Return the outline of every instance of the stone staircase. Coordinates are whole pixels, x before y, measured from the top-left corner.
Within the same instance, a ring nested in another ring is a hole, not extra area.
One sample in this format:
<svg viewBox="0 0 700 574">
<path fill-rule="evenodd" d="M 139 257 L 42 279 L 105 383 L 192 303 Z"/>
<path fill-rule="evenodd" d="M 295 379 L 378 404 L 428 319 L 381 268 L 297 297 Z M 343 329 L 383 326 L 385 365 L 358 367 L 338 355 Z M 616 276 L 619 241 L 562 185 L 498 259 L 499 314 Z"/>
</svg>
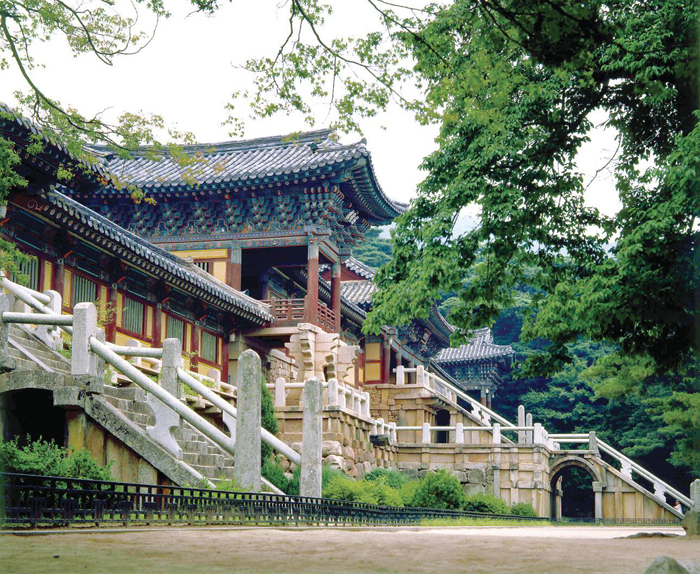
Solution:
<svg viewBox="0 0 700 574">
<path fill-rule="evenodd" d="M 233 478 L 233 457 L 223 451 L 198 431 L 183 421 L 182 426 L 174 431 L 174 435 L 183 452 L 183 462 L 213 482 Z M 16 372 L 23 372 L 27 371 L 71 375 L 70 361 L 59 353 L 49 348 L 20 325 L 9 324 L 9 352 L 16 362 Z M 144 391 L 120 375 L 116 378 L 117 386 L 105 384 L 103 388 L 103 396 L 106 401 L 120 412 L 130 421 L 145 431 L 146 427 L 155 425 L 155 418 L 151 408 L 147 403 Z M 212 408 L 211 403 L 190 397 L 186 397 L 190 407 L 203 414 Z M 137 367 L 148 375 L 158 374 L 146 365 Z"/>
<path fill-rule="evenodd" d="M 41 341 L 35 337 L 23 326 L 16 324 L 9 324 L 8 353 L 15 359 L 17 366 L 16 371 L 40 371 L 64 374 L 70 374 L 71 370 L 70 361 L 57 352 L 52 350 Z"/>
<path fill-rule="evenodd" d="M 182 426 L 174 431 L 174 436 L 183 452 L 183 461 L 188 465 L 213 482 L 233 478 L 233 457 L 223 451 L 187 423 L 183 422 Z M 105 385 L 103 393 L 106 400 L 113 406 L 119 410 L 130 420 L 143 429 L 154 424 L 154 416 L 146 401 L 144 390 L 134 386 L 118 386 Z"/>
</svg>

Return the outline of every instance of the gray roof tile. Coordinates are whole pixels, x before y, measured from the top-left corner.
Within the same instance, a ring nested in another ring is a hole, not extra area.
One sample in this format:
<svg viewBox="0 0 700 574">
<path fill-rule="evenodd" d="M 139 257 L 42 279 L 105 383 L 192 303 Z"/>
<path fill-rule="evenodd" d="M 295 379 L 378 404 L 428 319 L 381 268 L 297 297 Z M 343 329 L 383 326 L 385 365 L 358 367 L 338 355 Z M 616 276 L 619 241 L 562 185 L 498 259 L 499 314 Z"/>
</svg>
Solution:
<svg viewBox="0 0 700 574">
<path fill-rule="evenodd" d="M 460 346 L 456 348 L 448 348 L 442 349 L 434 361 L 439 364 L 460 363 L 483 359 L 514 355 L 515 351 L 509 345 L 497 345 L 493 343 L 493 337 L 490 328 L 483 328 L 472 332 L 473 337 L 468 344 Z"/>
</svg>

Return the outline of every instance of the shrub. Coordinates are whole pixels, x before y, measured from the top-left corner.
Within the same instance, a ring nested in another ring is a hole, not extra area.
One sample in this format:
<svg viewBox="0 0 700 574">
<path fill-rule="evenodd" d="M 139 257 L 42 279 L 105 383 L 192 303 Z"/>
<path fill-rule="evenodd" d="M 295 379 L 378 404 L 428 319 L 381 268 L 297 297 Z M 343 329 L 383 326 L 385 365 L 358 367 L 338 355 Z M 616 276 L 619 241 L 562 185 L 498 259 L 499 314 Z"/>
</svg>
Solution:
<svg viewBox="0 0 700 574">
<path fill-rule="evenodd" d="M 239 485 L 235 479 L 222 479 L 217 482 L 214 489 L 219 491 L 240 492 L 245 492 L 245 490 Z M 196 488 L 208 488 L 208 483 L 207 485 L 206 479 L 203 481 L 206 486 L 200 485 Z"/>
<path fill-rule="evenodd" d="M 420 483 L 416 490 L 413 500 L 413 505 L 415 506 L 439 509 L 458 509 L 462 507 L 466 497 L 460 482 L 456 477 L 446 470 L 440 469 L 436 473 L 427 475 Z"/>
<path fill-rule="evenodd" d="M 323 497 L 331 499 L 390 506 L 404 506 L 398 491 L 379 481 L 370 481 L 365 479 L 357 481 L 345 476 L 333 476 L 323 491 Z"/>
<path fill-rule="evenodd" d="M 404 474 L 397 470 L 391 470 L 383 468 L 376 468 L 365 475 L 365 479 L 369 481 L 380 481 L 394 489 L 399 489 L 410 480 L 405 474 Z"/>
<path fill-rule="evenodd" d="M 275 415 L 274 402 L 271 394 L 267 386 L 267 382 L 264 374 L 261 379 L 261 426 L 275 436 L 279 430 L 278 423 Z M 273 456 L 273 448 L 263 441 L 261 444 L 261 461 L 263 465 L 269 459 Z"/>
<path fill-rule="evenodd" d="M 20 447 L 16 438 L 9 441 L 0 441 L 0 467 L 3 471 L 38 475 L 111 481 L 110 463 L 107 467 L 101 466 L 86 449 L 71 452 L 67 449 L 57 445 L 52 441 L 45 441 L 40 438 L 34 442 L 27 436 L 27 445 Z"/>
<path fill-rule="evenodd" d="M 510 510 L 507 504 L 501 499 L 491 494 L 481 493 L 466 498 L 462 508 L 467 511 L 500 514 L 508 514 Z"/>
<path fill-rule="evenodd" d="M 518 516 L 529 517 L 537 517 L 538 515 L 532 505 L 528 503 L 520 502 L 522 503 L 517 503 L 511 506 L 510 510 L 510 514 Z"/>
<path fill-rule="evenodd" d="M 420 485 L 421 481 L 417 480 L 408 480 L 399 490 L 399 495 L 404 506 L 418 506 L 414 502 L 417 490 Z"/>
<path fill-rule="evenodd" d="M 283 468 L 276 457 L 270 458 L 264 461 L 261 471 L 263 477 L 270 481 L 274 485 L 285 493 L 288 493 L 290 484 L 290 479 L 286 476 Z"/>
<path fill-rule="evenodd" d="M 322 490 L 326 488 L 330 481 L 335 477 L 342 477 L 347 478 L 347 475 L 341 470 L 326 464 L 322 465 Z M 296 467 L 293 471 L 291 480 L 289 478 L 289 485 L 287 494 L 292 495 L 300 495 L 300 477 L 301 471 L 300 467 Z"/>
</svg>

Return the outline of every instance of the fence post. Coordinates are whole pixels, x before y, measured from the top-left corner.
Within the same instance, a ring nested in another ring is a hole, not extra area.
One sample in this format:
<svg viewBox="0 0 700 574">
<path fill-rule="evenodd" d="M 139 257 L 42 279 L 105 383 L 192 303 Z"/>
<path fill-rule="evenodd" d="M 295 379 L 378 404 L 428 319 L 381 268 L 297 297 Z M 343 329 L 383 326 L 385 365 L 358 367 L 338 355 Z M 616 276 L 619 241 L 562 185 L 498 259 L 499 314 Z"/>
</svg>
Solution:
<svg viewBox="0 0 700 574">
<path fill-rule="evenodd" d="M 97 370 L 97 356 L 91 352 L 90 343 L 90 337 L 94 337 L 97 332 L 97 312 L 94 304 L 89 302 L 77 304 L 74 308 L 73 313 L 73 328 L 71 362 L 71 375 L 79 375 L 96 376 Z"/>
<path fill-rule="evenodd" d="M 236 438 L 234 450 L 234 478 L 243 489 L 254 492 L 260 492 L 261 488 L 261 359 L 254 350 L 248 349 L 241 354 L 238 360 L 237 381 L 237 407 L 238 413 L 236 427 Z"/>
<path fill-rule="evenodd" d="M 389 429 L 388 435 L 389 434 L 390 443 L 393 442 L 393 443 L 397 442 L 397 431 L 396 426 L 397 428 L 396 422 L 391 421 L 388 425 Z"/>
<path fill-rule="evenodd" d="M 275 381 L 275 407 L 286 407 L 286 394 L 285 381 L 284 377 L 278 377 Z"/>
<path fill-rule="evenodd" d="M 529 430 L 527 431 L 526 432 L 526 443 L 529 444 L 533 444 L 533 431 Z M 530 427 L 534 426 L 533 425 L 533 418 L 531 413 L 527 413 L 526 418 L 526 422 L 525 426 Z M 539 444 L 543 442 L 544 441 L 540 440 Z"/>
<path fill-rule="evenodd" d="M 499 423 L 494 423 L 493 426 L 492 436 L 493 438 L 493 444 L 501 444 L 501 427 Z"/>
<path fill-rule="evenodd" d="M 360 393 L 359 393 L 354 390 L 352 390 L 351 399 L 352 397 L 353 403 L 353 409 L 356 415 L 360 416 L 362 411 L 361 402 L 361 397 Z"/>
<path fill-rule="evenodd" d="M 517 427 L 525 427 L 525 410 L 523 405 L 519 405 L 517 411 Z M 517 431 L 517 442 L 520 444 L 524 444 L 526 441 L 526 431 Z"/>
<path fill-rule="evenodd" d="M 464 442 L 464 427 L 463 423 L 456 423 L 455 428 L 455 443 L 459 444 L 463 444 Z"/>
<path fill-rule="evenodd" d="M 163 351 L 160 377 L 161 387 L 178 399 L 181 397 L 181 389 L 177 374 L 177 370 L 181 365 L 181 341 L 176 338 L 168 338 L 163 341 L 162 345 Z"/>
<path fill-rule="evenodd" d="M 422 436 L 421 441 L 423 444 L 427 444 L 431 443 L 431 436 L 430 424 L 428 423 L 423 423 L 422 428 Z"/>
<path fill-rule="evenodd" d="M 322 492 L 322 396 L 323 389 L 321 381 L 317 377 L 312 377 L 305 382 L 303 393 L 304 404 L 302 436 L 302 450 L 301 455 L 302 461 L 300 483 L 300 496 L 321 498 Z"/>
<path fill-rule="evenodd" d="M 405 375 L 404 371 L 405 367 L 401 365 L 400 365 L 396 367 L 396 385 L 404 385 L 405 383 Z"/>
<path fill-rule="evenodd" d="M 0 292 L 0 373 L 7 372 L 16 368 L 16 363 L 13 357 L 9 355 L 8 343 L 9 331 L 8 325 L 3 321 L 2 314 L 10 311 L 10 304 L 9 299 L 6 294 Z"/>
</svg>

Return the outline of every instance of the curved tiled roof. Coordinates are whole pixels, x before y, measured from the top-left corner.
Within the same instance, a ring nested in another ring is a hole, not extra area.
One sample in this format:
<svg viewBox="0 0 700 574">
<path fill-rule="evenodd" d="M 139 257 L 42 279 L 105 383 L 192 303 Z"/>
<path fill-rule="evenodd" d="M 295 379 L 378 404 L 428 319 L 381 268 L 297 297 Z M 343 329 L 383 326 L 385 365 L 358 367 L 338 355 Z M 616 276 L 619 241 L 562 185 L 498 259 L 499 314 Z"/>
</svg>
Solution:
<svg viewBox="0 0 700 574">
<path fill-rule="evenodd" d="M 350 257 L 342 263 L 350 270 L 366 279 L 372 280 L 374 277 L 376 272 L 374 268 L 353 257 Z"/>
<path fill-rule="evenodd" d="M 354 303 L 362 308 L 368 308 L 371 304 L 371 296 L 376 291 L 376 287 L 371 281 L 365 280 L 360 280 L 356 281 L 345 281 L 341 282 L 341 294 L 343 298 Z"/>
<path fill-rule="evenodd" d="M 509 345 L 497 345 L 493 343 L 493 337 L 490 328 L 483 328 L 472 332 L 473 337 L 468 344 L 453 348 L 448 348 L 442 349 L 434 361 L 441 364 L 468 362 L 481 359 L 515 355 L 515 351 Z"/>
<path fill-rule="evenodd" d="M 52 206 L 86 226 L 82 231 L 87 232 L 91 230 L 121 246 L 137 258 L 137 261 L 152 265 L 168 274 L 176 280 L 190 285 L 200 291 L 218 298 L 221 302 L 230 306 L 249 319 L 259 323 L 266 323 L 274 321 L 268 306 L 228 286 L 194 265 L 120 227 L 83 205 L 58 192 L 54 191 L 46 194 L 46 198 Z M 44 209 L 47 216 L 55 215 L 48 205 Z M 77 226 L 70 226 L 74 231 L 81 231 Z M 119 254 L 126 259 L 125 254 Z"/>
<path fill-rule="evenodd" d="M 124 159 L 100 147 L 107 169 L 123 182 L 137 186 L 151 193 L 166 192 L 176 188 L 180 190 L 194 186 L 214 188 L 263 184 L 274 181 L 298 179 L 321 174 L 343 178 L 343 191 L 368 220 L 375 222 L 392 220 L 405 210 L 406 205 L 390 200 L 384 193 L 376 180 L 370 154 L 364 140 L 348 145 L 338 143 L 336 134 L 329 130 L 318 130 L 310 132 L 239 141 L 183 146 L 181 153 L 192 158 L 191 162 L 176 161 L 166 152 L 159 159 L 154 151 L 144 148 L 132 153 L 130 159 Z M 108 187 L 103 193 L 128 193 L 126 187 L 121 191 Z"/>
</svg>

